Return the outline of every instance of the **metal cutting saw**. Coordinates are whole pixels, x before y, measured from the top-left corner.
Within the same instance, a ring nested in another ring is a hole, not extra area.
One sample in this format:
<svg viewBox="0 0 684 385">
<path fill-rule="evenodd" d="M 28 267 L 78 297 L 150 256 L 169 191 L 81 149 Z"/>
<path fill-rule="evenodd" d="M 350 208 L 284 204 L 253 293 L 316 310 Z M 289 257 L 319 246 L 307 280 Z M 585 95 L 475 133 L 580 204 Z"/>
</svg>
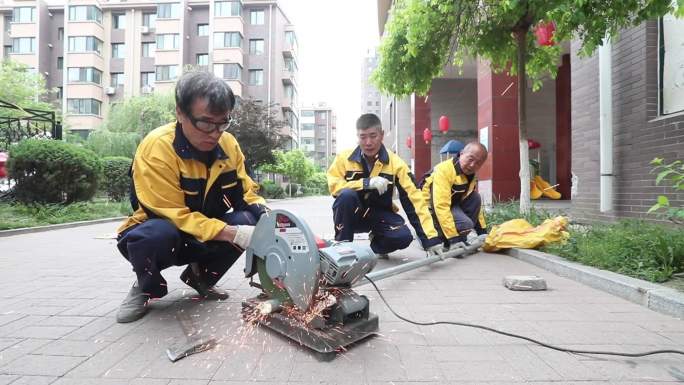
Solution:
<svg viewBox="0 0 684 385">
<path fill-rule="evenodd" d="M 347 346 L 374 334 L 378 331 L 378 317 L 369 311 L 369 298 L 355 292 L 352 287 L 367 283 L 365 276 L 377 280 L 448 258 L 476 251 L 480 244 L 459 247 L 442 255 L 434 255 L 420 260 L 371 273 L 377 262 L 377 257 L 369 246 L 348 242 L 331 242 L 318 239 L 306 223 L 293 213 L 279 209 L 261 217 L 254 230 L 250 244 L 246 251 L 245 276 L 252 278 L 249 283 L 262 291 L 257 297 L 245 300 L 242 305 L 242 316 L 245 321 L 259 323 L 304 345 L 325 356 L 332 356 Z M 253 279 L 256 274 L 258 283 Z"/>
</svg>

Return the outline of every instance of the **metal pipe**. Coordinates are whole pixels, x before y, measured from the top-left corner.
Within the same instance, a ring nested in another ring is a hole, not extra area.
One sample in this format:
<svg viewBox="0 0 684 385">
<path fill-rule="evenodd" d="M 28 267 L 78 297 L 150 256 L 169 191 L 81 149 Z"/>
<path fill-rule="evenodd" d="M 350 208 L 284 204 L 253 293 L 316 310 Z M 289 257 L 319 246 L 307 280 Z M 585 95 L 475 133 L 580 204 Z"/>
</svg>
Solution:
<svg viewBox="0 0 684 385">
<path fill-rule="evenodd" d="M 599 49 L 599 87 L 600 121 L 600 212 L 609 212 L 613 210 L 613 183 L 614 179 L 613 164 L 613 128 L 612 115 L 613 111 L 612 106 L 612 45 L 610 37 L 606 37 Z"/>
<path fill-rule="evenodd" d="M 441 255 L 432 255 L 420 260 L 407 263 L 381 270 L 375 271 L 366 275 L 375 282 L 380 280 L 425 266 L 451 258 L 455 258 L 476 252 L 478 248 L 482 246 L 482 242 L 475 242 L 464 247 L 458 247 L 450 250 Z M 353 286 L 360 286 L 370 283 L 367 279 L 363 278 L 355 283 Z"/>
</svg>

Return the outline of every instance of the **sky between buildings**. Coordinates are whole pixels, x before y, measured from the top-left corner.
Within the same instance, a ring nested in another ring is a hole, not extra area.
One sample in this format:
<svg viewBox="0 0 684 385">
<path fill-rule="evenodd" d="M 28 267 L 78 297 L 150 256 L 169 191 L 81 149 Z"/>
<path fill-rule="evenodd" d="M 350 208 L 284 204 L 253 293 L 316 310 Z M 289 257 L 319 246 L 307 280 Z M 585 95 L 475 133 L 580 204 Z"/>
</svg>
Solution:
<svg viewBox="0 0 684 385">
<path fill-rule="evenodd" d="M 279 0 L 286 14 L 295 27 L 299 45 L 298 65 L 299 69 L 298 89 L 300 106 L 321 102 L 325 102 L 334 109 L 337 115 L 337 141 L 338 151 L 356 145 L 355 119 L 361 114 L 361 65 L 368 49 L 378 44 L 377 12 L 375 0 Z"/>
</svg>

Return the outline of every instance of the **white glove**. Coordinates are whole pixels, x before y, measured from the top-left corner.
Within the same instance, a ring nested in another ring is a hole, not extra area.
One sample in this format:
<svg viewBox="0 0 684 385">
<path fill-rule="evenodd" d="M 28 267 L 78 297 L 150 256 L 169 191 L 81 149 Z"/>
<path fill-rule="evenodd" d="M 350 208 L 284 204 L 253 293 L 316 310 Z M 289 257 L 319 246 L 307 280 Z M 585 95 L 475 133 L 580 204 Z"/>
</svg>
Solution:
<svg viewBox="0 0 684 385">
<path fill-rule="evenodd" d="M 250 245 L 252 235 L 254 231 L 255 226 L 241 225 L 236 226 L 236 233 L 232 243 L 234 243 L 244 249 L 245 249 Z"/>
<path fill-rule="evenodd" d="M 489 234 L 483 233 L 485 234 L 481 234 L 476 237 L 475 241 L 480 243 L 483 244 L 484 244 L 485 241 L 488 235 Z"/>
<path fill-rule="evenodd" d="M 444 248 L 442 244 L 438 244 L 427 248 L 428 256 L 431 256 L 436 255 L 443 259 L 444 252 Z"/>
<path fill-rule="evenodd" d="M 387 190 L 390 181 L 383 177 L 378 176 L 376 177 L 372 177 L 369 181 L 369 187 L 377 190 L 380 195 L 384 194 Z"/>
</svg>

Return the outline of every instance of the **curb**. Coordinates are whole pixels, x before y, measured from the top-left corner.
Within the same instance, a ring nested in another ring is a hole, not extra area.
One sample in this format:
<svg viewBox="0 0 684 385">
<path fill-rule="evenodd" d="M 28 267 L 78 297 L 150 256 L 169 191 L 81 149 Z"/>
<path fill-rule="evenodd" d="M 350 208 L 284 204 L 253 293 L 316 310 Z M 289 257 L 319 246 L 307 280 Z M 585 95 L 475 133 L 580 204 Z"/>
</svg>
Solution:
<svg viewBox="0 0 684 385">
<path fill-rule="evenodd" d="M 684 293 L 654 283 L 591 267 L 568 261 L 560 257 L 534 250 L 524 249 L 509 249 L 506 254 L 515 258 L 532 264 L 554 273 L 560 276 L 569 278 L 596 289 L 601 290 L 646 307 L 657 312 L 679 318 L 684 320 Z"/>
<path fill-rule="evenodd" d="M 23 234 L 34 233 L 54 230 L 85 226 L 104 223 L 122 221 L 127 217 L 123 216 L 121 217 L 117 217 L 100 219 L 83 221 L 73 222 L 58 224 L 24 228 L 5 230 L 0 230 L 0 238 L 5 237 Z"/>
</svg>

